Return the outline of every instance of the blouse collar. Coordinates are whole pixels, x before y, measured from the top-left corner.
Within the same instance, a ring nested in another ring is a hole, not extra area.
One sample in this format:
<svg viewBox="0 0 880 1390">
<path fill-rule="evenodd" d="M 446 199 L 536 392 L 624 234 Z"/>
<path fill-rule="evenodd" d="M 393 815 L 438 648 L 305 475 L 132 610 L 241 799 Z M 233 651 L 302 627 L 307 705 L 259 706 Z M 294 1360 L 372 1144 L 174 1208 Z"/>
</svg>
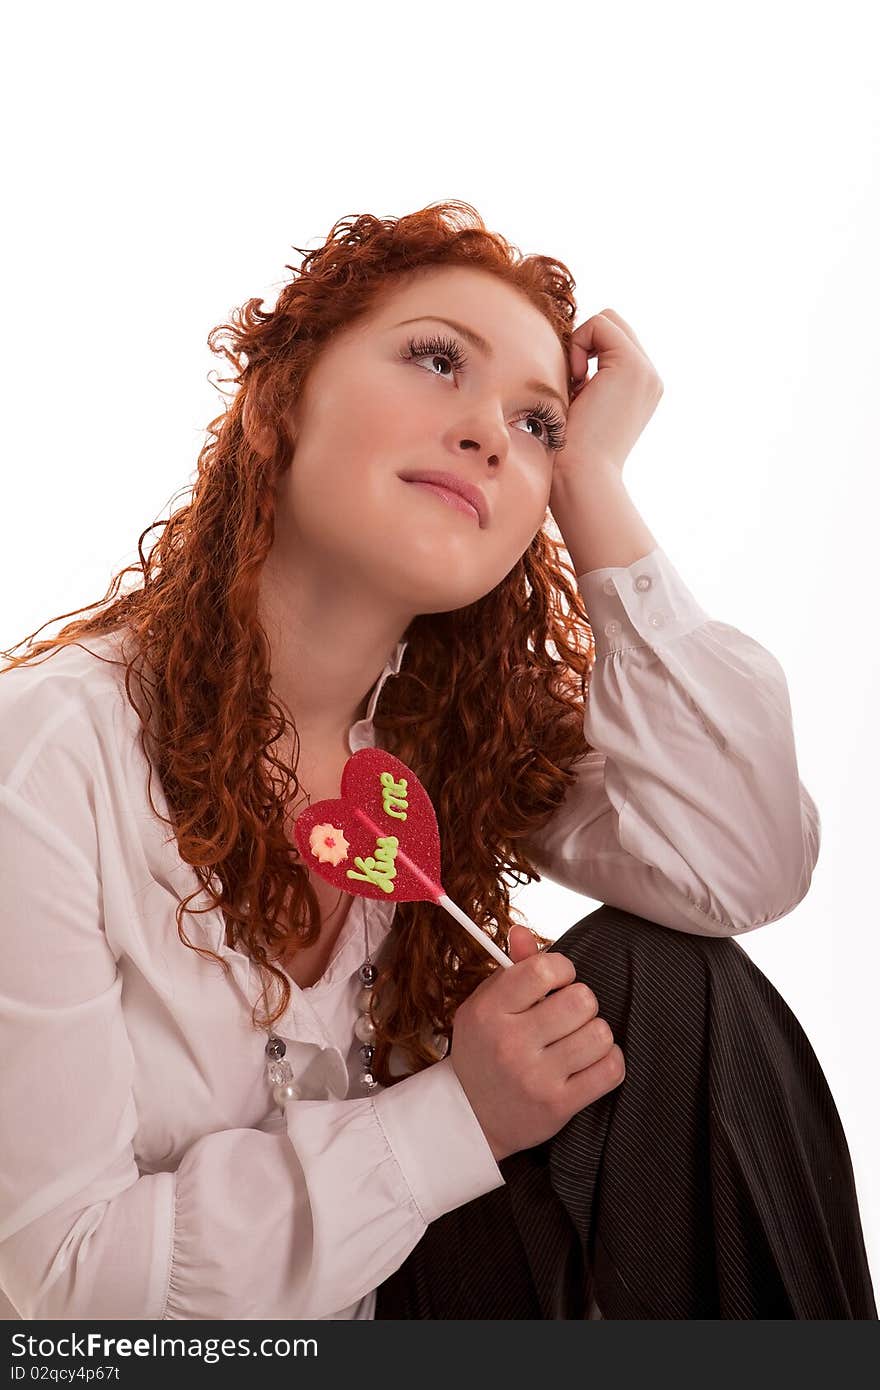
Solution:
<svg viewBox="0 0 880 1390">
<path fill-rule="evenodd" d="M 352 754 L 363 748 L 375 746 L 375 736 L 373 723 L 375 711 L 383 686 L 390 676 L 399 673 L 404 653 L 408 643 L 405 639 L 398 642 L 394 651 L 389 657 L 371 692 L 364 718 L 354 723 L 349 730 L 349 746 Z"/>
</svg>

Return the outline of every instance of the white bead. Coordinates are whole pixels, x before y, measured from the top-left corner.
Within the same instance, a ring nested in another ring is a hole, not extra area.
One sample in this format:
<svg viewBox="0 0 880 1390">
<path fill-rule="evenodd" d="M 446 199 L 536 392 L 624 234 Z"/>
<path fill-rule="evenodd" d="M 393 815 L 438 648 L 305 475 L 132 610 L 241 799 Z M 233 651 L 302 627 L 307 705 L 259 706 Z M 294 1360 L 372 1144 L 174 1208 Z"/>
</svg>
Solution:
<svg viewBox="0 0 880 1390">
<path fill-rule="evenodd" d="M 355 1035 L 361 1043 L 372 1043 L 376 1037 L 377 1029 L 371 1018 L 365 1014 L 361 1014 L 357 1019 L 354 1028 Z"/>
<path fill-rule="evenodd" d="M 374 993 L 373 987 L 367 986 L 360 989 L 356 997 L 356 1008 L 360 1011 L 365 1011 L 369 1009 Z"/>
<path fill-rule="evenodd" d="M 287 1082 L 275 1086 L 273 1092 L 274 1099 L 279 1106 L 283 1106 L 287 1102 L 297 1099 L 298 1094 L 296 1086 L 291 1082 Z"/>
</svg>

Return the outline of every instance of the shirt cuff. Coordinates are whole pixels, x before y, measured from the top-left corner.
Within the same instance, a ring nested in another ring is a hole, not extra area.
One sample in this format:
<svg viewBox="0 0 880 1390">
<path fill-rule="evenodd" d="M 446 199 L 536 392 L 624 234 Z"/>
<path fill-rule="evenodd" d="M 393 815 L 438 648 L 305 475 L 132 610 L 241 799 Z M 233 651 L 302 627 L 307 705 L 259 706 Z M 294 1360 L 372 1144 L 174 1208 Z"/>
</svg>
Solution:
<svg viewBox="0 0 880 1390">
<path fill-rule="evenodd" d="M 452 1064 L 450 1055 L 376 1094 L 372 1100 L 385 1135 L 426 1223 L 504 1184 L 504 1177 Z"/>
<path fill-rule="evenodd" d="M 587 572 L 577 577 L 577 586 L 584 601 L 593 635 L 597 660 L 609 653 L 646 645 L 655 649 L 667 641 L 684 635 L 710 620 L 710 615 L 699 604 L 662 548 L 658 546 L 647 555 L 628 566 L 607 566 Z"/>
</svg>

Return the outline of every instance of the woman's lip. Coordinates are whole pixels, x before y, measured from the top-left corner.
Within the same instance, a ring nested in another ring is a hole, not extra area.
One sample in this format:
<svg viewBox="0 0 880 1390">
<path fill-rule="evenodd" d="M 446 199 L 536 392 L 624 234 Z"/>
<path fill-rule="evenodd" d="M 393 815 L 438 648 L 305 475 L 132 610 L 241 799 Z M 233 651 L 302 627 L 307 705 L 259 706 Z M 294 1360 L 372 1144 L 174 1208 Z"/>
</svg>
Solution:
<svg viewBox="0 0 880 1390">
<path fill-rule="evenodd" d="M 440 496 L 447 504 L 464 512 L 480 523 L 479 514 L 475 508 L 459 494 L 436 484 L 417 479 L 405 480 L 408 485 L 424 488 Z"/>
</svg>

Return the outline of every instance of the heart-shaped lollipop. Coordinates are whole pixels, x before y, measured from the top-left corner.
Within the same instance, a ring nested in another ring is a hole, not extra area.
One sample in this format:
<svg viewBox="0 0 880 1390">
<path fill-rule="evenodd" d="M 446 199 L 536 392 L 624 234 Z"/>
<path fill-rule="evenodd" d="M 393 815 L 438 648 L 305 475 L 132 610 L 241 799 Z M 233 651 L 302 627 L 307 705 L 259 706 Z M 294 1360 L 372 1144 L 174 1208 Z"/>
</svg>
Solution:
<svg viewBox="0 0 880 1390">
<path fill-rule="evenodd" d="M 293 822 L 294 837 L 304 863 L 328 882 L 350 894 L 399 901 L 432 901 L 442 906 L 501 964 L 508 967 L 514 963 L 479 926 L 448 898 L 440 881 L 440 839 L 436 815 L 431 800 L 415 773 L 404 762 L 382 749 L 372 747 L 359 750 L 348 759 L 342 773 L 340 798 L 319 801 L 306 808 Z"/>
</svg>

